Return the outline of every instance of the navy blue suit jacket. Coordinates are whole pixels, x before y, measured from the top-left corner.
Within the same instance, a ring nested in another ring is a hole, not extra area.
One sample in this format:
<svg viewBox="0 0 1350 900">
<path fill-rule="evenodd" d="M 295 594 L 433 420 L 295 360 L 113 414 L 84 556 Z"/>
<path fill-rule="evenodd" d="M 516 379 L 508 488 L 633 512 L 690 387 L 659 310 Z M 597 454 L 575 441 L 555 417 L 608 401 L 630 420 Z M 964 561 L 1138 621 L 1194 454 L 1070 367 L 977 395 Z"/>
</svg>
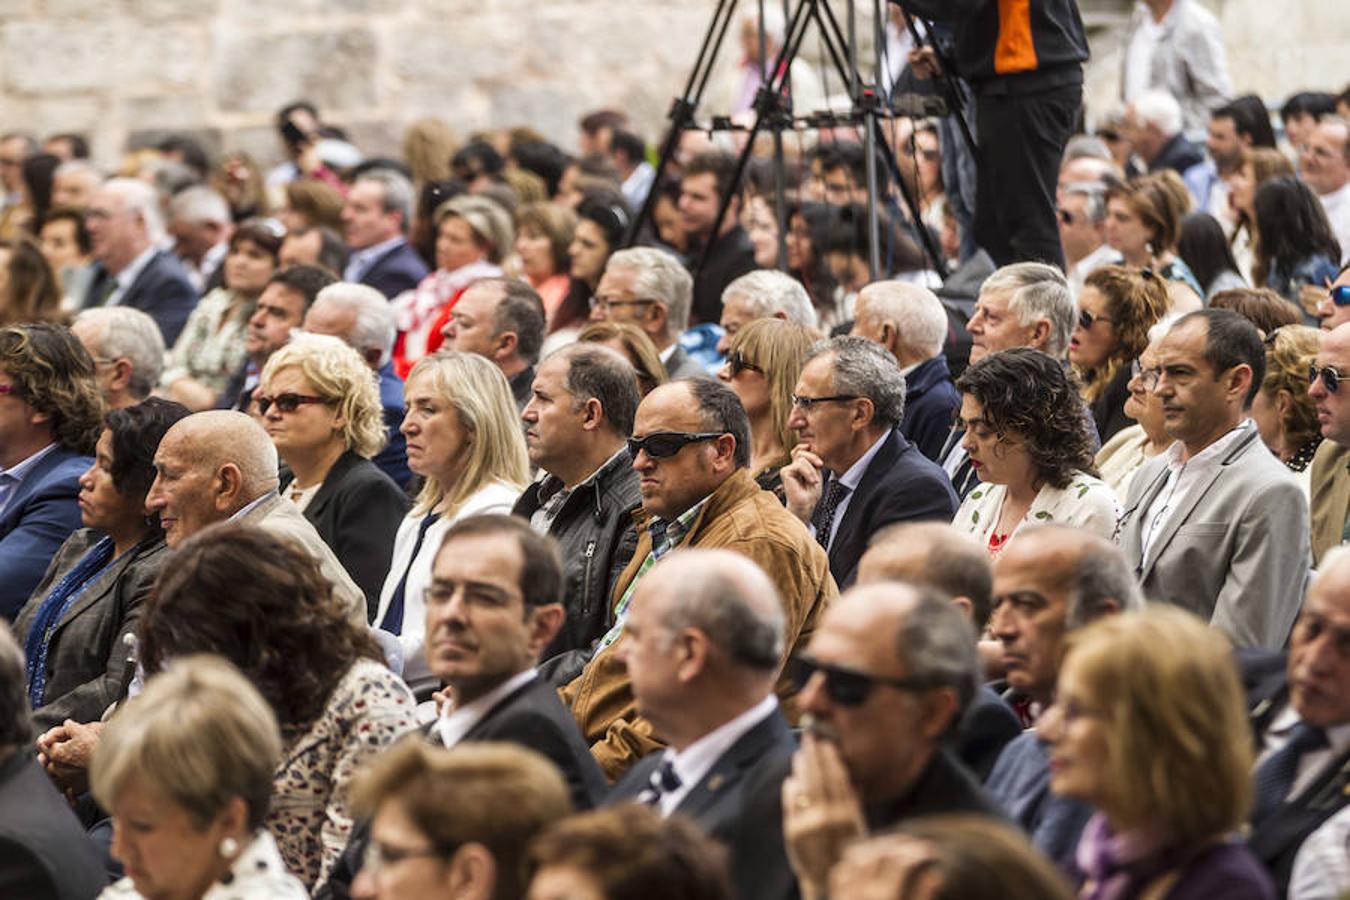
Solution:
<svg viewBox="0 0 1350 900">
<path fill-rule="evenodd" d="M 940 455 L 960 404 L 960 395 L 953 385 L 946 358 L 940 355 L 922 363 L 907 376 L 905 405 L 900 431 L 928 459 L 940 462 Z"/>
<path fill-rule="evenodd" d="M 391 299 L 406 291 L 414 288 L 429 272 L 427 266 L 411 245 L 405 241 L 377 259 L 366 271 L 361 278 L 360 283 L 372 286 Z"/>
<path fill-rule="evenodd" d="M 406 491 L 412 476 L 407 464 L 406 453 L 406 439 L 400 430 L 406 409 L 404 397 L 404 383 L 394 371 L 393 364 L 389 361 L 378 372 L 380 398 L 384 420 L 388 434 L 388 443 L 371 461 L 400 487 Z"/>
<path fill-rule="evenodd" d="M 180 261 L 172 252 L 161 250 L 156 252 L 149 262 L 119 299 L 118 305 L 135 308 L 149 314 L 159 326 L 167 347 L 173 346 L 198 300 L 198 295 Z M 85 308 L 103 305 L 111 276 L 99 262 L 95 268 L 84 303 Z"/>
<path fill-rule="evenodd" d="M 829 549 L 830 570 L 841 590 L 854 582 L 859 561 L 873 534 L 891 524 L 904 521 L 936 520 L 950 523 L 960 504 L 950 480 L 939 466 L 925 457 L 897 431 L 893 431 L 867 467 L 849 502 Z M 821 498 L 828 496 L 829 484 L 827 479 Z"/>
<path fill-rule="evenodd" d="M 92 459 L 59 445 L 44 457 L 13 492 L 0 518 L 0 616 L 12 622 L 41 580 L 56 552 L 70 535 L 83 524 L 78 506 L 79 478 L 92 464 Z"/>
</svg>

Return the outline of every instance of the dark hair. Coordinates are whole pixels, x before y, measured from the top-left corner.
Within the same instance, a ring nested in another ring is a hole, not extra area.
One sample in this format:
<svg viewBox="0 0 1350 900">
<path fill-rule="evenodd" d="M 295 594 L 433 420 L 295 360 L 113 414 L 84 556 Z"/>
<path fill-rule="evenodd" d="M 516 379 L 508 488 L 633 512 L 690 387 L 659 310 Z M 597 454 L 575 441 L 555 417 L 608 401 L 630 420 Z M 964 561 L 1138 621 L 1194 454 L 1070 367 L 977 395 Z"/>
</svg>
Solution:
<svg viewBox="0 0 1350 900">
<path fill-rule="evenodd" d="M 1212 117 L 1226 117 L 1233 120 L 1237 134 L 1246 137 L 1250 140 L 1252 146 L 1276 148 L 1276 141 L 1268 109 L 1259 96 L 1252 94 L 1246 94 L 1213 111 Z"/>
<path fill-rule="evenodd" d="M 186 135 L 178 134 L 172 134 L 162 138 L 154 148 L 165 154 L 175 154 L 181 158 L 182 163 L 194 171 L 201 178 L 205 178 L 211 167 L 208 155 L 202 144 L 195 139 Z"/>
<path fill-rule="evenodd" d="M 22 166 L 22 177 L 28 193 L 33 215 L 33 234 L 38 232 L 51 206 L 54 172 L 62 163 L 61 158 L 49 153 L 41 153 L 27 157 Z"/>
<path fill-rule="evenodd" d="M 1175 330 L 1193 321 L 1202 320 L 1207 324 L 1206 342 L 1204 358 L 1213 370 L 1215 377 L 1239 365 L 1248 365 L 1252 373 L 1252 381 L 1244 402 L 1244 409 L 1250 406 L 1262 383 L 1265 372 L 1265 354 L 1263 342 L 1255 326 L 1244 317 L 1229 309 L 1205 308 L 1182 316 L 1171 328 Z"/>
<path fill-rule="evenodd" d="M 1238 266 L 1223 228 L 1214 217 L 1204 212 L 1192 212 L 1182 220 L 1176 253 L 1191 270 L 1204 290 L 1208 290 L 1214 279 L 1224 272 L 1238 272 Z"/>
<path fill-rule="evenodd" d="M 631 164 L 635 165 L 643 161 L 646 148 L 642 139 L 633 132 L 623 129 L 616 129 L 612 135 L 610 148 L 612 153 L 617 151 L 623 153 Z"/>
<path fill-rule="evenodd" d="M 92 250 L 91 238 L 86 225 L 83 210 L 69 206 L 59 206 L 51 209 L 43 219 L 42 225 L 43 229 L 49 224 L 60 221 L 71 221 L 74 225 L 74 233 L 76 242 L 81 254 L 88 255 Z M 37 232 L 40 236 L 41 229 Z"/>
<path fill-rule="evenodd" d="M 505 161 L 493 146 L 484 140 L 479 139 L 470 142 L 454 154 L 451 160 L 451 167 L 456 177 L 466 182 L 483 175 L 495 178 L 500 175 L 505 166 Z"/>
<path fill-rule="evenodd" d="M 317 122 L 320 118 L 318 109 L 311 101 L 300 99 L 291 102 L 280 108 L 276 114 L 275 123 L 277 128 L 281 129 L 289 122 L 292 115 L 298 111 L 308 112 Z"/>
<path fill-rule="evenodd" d="M 568 161 L 562 150 L 553 144 L 543 140 L 527 140 L 511 146 L 509 155 L 521 168 L 538 176 L 544 181 L 549 197 L 556 196 L 559 184 Z"/>
<path fill-rule="evenodd" d="M 587 343 L 575 343 L 560 351 L 559 357 L 567 362 L 568 368 L 564 381 L 565 388 L 572 395 L 574 411 L 590 399 L 599 400 L 606 420 L 615 432 L 626 438 L 632 435 L 636 411 L 641 399 L 635 370 L 627 360 L 608 348 Z"/>
<path fill-rule="evenodd" d="M 546 317 L 542 301 L 538 293 L 527 283 L 521 280 L 504 278 L 487 278 L 474 282 L 473 289 L 498 288 L 502 293 L 496 305 L 494 315 L 494 336 L 509 332 L 515 333 L 517 340 L 517 354 L 531 365 L 537 363 L 545 335 Z"/>
<path fill-rule="evenodd" d="M 347 173 L 347 178 L 350 183 L 354 184 L 357 179 L 373 173 L 389 173 L 403 177 L 411 183 L 413 175 L 410 168 L 403 160 L 390 157 L 370 157 L 352 167 Z M 393 207 L 389 205 L 386 197 L 385 211 L 392 211 Z"/>
<path fill-rule="evenodd" d="M 549 535 L 536 532 L 525 519 L 506 514 L 486 514 L 470 516 L 455 522 L 447 529 L 438 552 L 455 539 L 498 535 L 514 537 L 522 559 L 518 585 L 527 609 L 564 601 L 564 593 L 561 554 L 557 541 Z"/>
<path fill-rule="evenodd" d="M 583 115 L 578 122 L 579 129 L 591 136 L 605 128 L 614 129 L 620 128 L 628 124 L 628 117 L 623 111 L 602 108 Z"/>
<path fill-rule="evenodd" d="M 826 245 L 838 213 L 837 208 L 828 204 L 809 202 L 802 204 L 789 214 L 789 229 L 792 215 L 800 216 L 806 227 L 812 250 L 812 257 L 806 270 L 795 271 L 791 273 L 803 284 L 815 307 L 819 309 L 833 306 L 833 294 L 836 284 L 826 258 Z"/>
<path fill-rule="evenodd" d="M 8 762 L 12 752 L 28 752 L 33 735 L 33 725 L 26 687 L 26 678 L 24 653 L 10 630 L 6 628 L 0 636 L 0 761 Z"/>
<path fill-rule="evenodd" d="M 1280 118 L 1286 122 L 1293 117 L 1308 114 L 1319 120 L 1335 112 L 1335 97 L 1328 93 L 1320 91 L 1313 92 L 1298 92 L 1287 99 L 1280 109 Z"/>
<path fill-rule="evenodd" d="M 1216 293 L 1209 301 L 1209 308 L 1232 310 L 1245 318 L 1267 336 L 1284 325 L 1302 324 L 1303 314 L 1299 308 L 1269 288 L 1235 288 Z"/>
<path fill-rule="evenodd" d="M 632 220 L 632 211 L 621 193 L 595 192 L 584 197 L 576 211 L 578 218 L 591 221 L 602 230 L 611 253 L 620 247 Z"/>
<path fill-rule="evenodd" d="M 840 252 L 864 258 L 868 256 L 870 222 L 865 205 L 854 203 L 838 207 L 826 233 L 825 246 L 816 248 L 828 252 Z M 883 248 L 891 248 L 890 272 L 900 272 L 921 270 L 925 267 L 923 255 L 916 244 L 904 233 L 896 229 L 884 211 L 877 209 L 877 225 L 881 236 L 880 243 Z"/>
<path fill-rule="evenodd" d="M 274 265 L 278 263 L 280 251 L 286 232 L 284 227 L 276 219 L 250 218 L 237 225 L 230 237 L 228 247 L 233 252 L 241 241 L 247 240 L 253 243 L 272 257 Z"/>
<path fill-rule="evenodd" d="M 48 323 L 13 324 L 0 330 L 0 368 L 11 378 L 19 396 L 33 408 L 50 416 L 52 436 L 64 446 L 83 454 L 91 454 L 101 432 L 103 401 L 95 378 L 93 359 L 68 328 Z"/>
<path fill-rule="evenodd" d="M 1257 260 L 1252 273 L 1261 284 L 1272 271 L 1288 273 L 1305 258 L 1320 254 L 1337 263 L 1342 251 L 1321 202 L 1308 186 L 1294 175 L 1272 178 L 1258 188 L 1253 201 L 1258 236 Z"/>
<path fill-rule="evenodd" d="M 825 145 L 819 155 L 822 175 L 841 168 L 846 170 L 853 184 L 860 187 L 866 184 L 866 153 L 863 145 L 855 141 L 842 141 Z M 877 173 L 879 189 L 888 189 L 888 171 L 878 150 L 877 155 Z"/>
<path fill-rule="evenodd" d="M 697 404 L 708 430 L 729 433 L 735 438 L 734 462 L 737 469 L 749 467 L 751 457 L 750 430 L 748 416 L 738 396 L 727 386 L 711 378 L 699 376 L 680 380 L 687 385 Z"/>
<path fill-rule="evenodd" d="M 61 304 L 62 297 L 59 278 L 43 254 L 37 240 L 21 231 L 14 238 L 0 241 L 0 247 L 10 250 L 6 264 L 8 283 L 0 300 L 0 323 L 19 323 L 43 321 L 56 321 L 62 319 Z"/>
<path fill-rule="evenodd" d="M 175 423 L 189 415 L 191 411 L 180 403 L 152 396 L 132 406 L 108 411 L 104 424 L 111 434 L 112 454 L 110 473 L 114 489 L 125 495 L 146 495 L 156 476 L 153 459 L 162 438 Z"/>
<path fill-rule="evenodd" d="M 718 150 L 708 150 L 695 155 L 685 164 L 682 177 L 686 180 L 691 176 L 710 173 L 714 176 L 717 193 L 722 196 L 728 191 L 736 172 L 736 158 L 729 153 Z"/>
<path fill-rule="evenodd" d="M 293 265 L 275 272 L 266 285 L 280 284 L 304 296 L 304 310 L 308 310 L 320 290 L 340 280 L 336 274 L 323 267 L 311 265 Z"/>
<path fill-rule="evenodd" d="M 1057 488 L 1065 488 L 1077 471 L 1096 475 L 1093 461 L 1095 440 L 1087 420 L 1077 383 L 1058 361 L 1043 352 L 1027 348 L 1014 348 L 990 354 L 969 366 L 956 381 L 957 391 L 971 395 L 983 408 L 983 418 L 1002 441 L 1013 434 L 1024 440 L 1039 478 Z"/>
<path fill-rule="evenodd" d="M 237 666 L 268 701 L 282 726 L 303 726 L 319 718 L 331 693 L 348 669 L 360 659 L 384 661 L 379 646 L 367 629 L 353 625 L 334 598 L 332 585 L 316 560 L 297 545 L 252 525 L 227 522 L 210 526 L 190 538 L 169 556 L 139 623 L 139 648 L 146 673 L 155 674 L 172 658 L 198 653 L 218 654 Z"/>
<path fill-rule="evenodd" d="M 341 223 L 341 214 L 344 204 L 344 198 L 335 188 L 325 182 L 310 178 L 300 178 L 287 183 L 284 188 L 286 205 L 291 211 L 305 217 L 311 225 L 326 225 L 330 227 L 339 227 Z"/>
<path fill-rule="evenodd" d="M 57 133 L 47 138 L 47 143 L 59 141 L 69 144 L 72 159 L 87 160 L 90 156 L 90 148 L 87 140 L 83 135 L 75 133 Z"/>
<path fill-rule="evenodd" d="M 331 273 L 340 281 L 340 275 L 344 272 L 350 256 L 350 251 L 344 239 L 336 230 L 327 226 L 317 226 L 321 241 L 317 264 Z"/>
</svg>

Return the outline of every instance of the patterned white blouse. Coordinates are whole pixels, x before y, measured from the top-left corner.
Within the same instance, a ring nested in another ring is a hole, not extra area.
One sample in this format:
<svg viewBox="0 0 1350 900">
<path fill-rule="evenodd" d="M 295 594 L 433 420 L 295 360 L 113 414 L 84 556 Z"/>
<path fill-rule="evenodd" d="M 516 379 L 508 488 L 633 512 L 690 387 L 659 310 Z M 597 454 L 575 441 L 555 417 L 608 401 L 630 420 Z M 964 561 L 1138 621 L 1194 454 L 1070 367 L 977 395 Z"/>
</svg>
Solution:
<svg viewBox="0 0 1350 900">
<path fill-rule="evenodd" d="M 989 550 L 991 556 L 998 554 L 1024 526 L 1051 523 L 1078 527 L 1113 541 L 1117 538 L 1122 511 L 1116 494 L 1101 480 L 1082 472 L 1072 475 L 1069 485 L 1062 489 L 1047 485 L 1040 490 L 1021 522 L 1008 535 L 994 535 L 1006 493 L 1006 486 L 983 483 L 976 486 L 961 505 L 953 522 L 956 527 L 973 535 Z"/>
</svg>

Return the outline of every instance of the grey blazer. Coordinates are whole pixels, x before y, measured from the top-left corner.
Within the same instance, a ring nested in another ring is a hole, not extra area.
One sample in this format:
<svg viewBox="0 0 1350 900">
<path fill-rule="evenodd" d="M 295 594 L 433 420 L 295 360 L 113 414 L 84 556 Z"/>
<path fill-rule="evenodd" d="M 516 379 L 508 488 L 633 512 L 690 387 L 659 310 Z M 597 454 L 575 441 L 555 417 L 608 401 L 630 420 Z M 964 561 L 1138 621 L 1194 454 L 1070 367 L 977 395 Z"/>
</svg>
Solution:
<svg viewBox="0 0 1350 900">
<path fill-rule="evenodd" d="M 33 721 L 40 732 L 69 718 L 81 722 L 97 721 L 108 707 L 123 696 L 133 673 L 132 652 L 127 636 L 135 633 L 143 606 L 164 563 L 167 551 L 162 539 L 130 553 L 93 579 L 57 624 L 47 655 L 46 703 L 33 712 Z M 89 528 L 74 532 L 56 553 L 42 580 L 16 619 L 14 632 L 22 648 L 35 617 L 46 595 L 103 535 Z"/>
<path fill-rule="evenodd" d="M 1177 0 L 1164 22 L 1162 31 L 1152 57 L 1148 81 L 1149 86 L 1172 94 L 1180 103 L 1183 113 L 1183 128 L 1188 133 L 1201 133 L 1207 126 L 1211 111 L 1230 100 L 1232 93 L 1222 29 L 1216 17 L 1195 0 Z M 1123 44 L 1121 76 L 1122 96 L 1127 77 L 1125 71 L 1130 63 L 1128 49 L 1148 10 L 1140 3 L 1132 15 Z"/>
<path fill-rule="evenodd" d="M 1146 511 L 1168 480 L 1167 453 L 1146 462 L 1134 477 L 1125 504 L 1120 546 L 1135 568 L 1146 598 L 1185 607 L 1227 633 L 1238 647 L 1282 648 L 1301 606 L 1310 567 L 1310 522 L 1307 497 L 1288 469 L 1267 450 L 1252 427 L 1205 478 L 1194 484 L 1165 524 L 1144 558 L 1142 550 Z"/>
</svg>

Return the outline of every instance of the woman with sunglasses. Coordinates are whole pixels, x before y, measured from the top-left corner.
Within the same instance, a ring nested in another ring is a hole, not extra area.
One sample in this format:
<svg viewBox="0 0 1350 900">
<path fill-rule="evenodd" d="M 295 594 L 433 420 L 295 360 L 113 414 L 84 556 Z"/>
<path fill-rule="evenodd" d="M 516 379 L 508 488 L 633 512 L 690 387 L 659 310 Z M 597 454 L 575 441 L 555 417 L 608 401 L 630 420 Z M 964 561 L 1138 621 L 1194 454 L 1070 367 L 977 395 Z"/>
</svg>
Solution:
<svg viewBox="0 0 1350 900">
<path fill-rule="evenodd" d="M 413 368 L 405 385 L 406 413 L 400 429 L 407 439 L 408 468 L 425 480 L 414 506 L 397 529 L 391 566 L 382 588 L 374 622 L 377 627 L 400 638 L 405 679 L 416 686 L 430 675 L 424 657 L 425 619 L 424 592 L 431 582 L 431 569 L 445 532 L 458 519 L 478 514 L 509 513 L 528 480 L 529 465 L 520 419 L 508 382 L 497 365 L 477 354 L 443 351 L 426 358 Z"/>
<path fill-rule="evenodd" d="M 387 438 L 376 378 L 359 353 L 335 337 L 309 334 L 295 337 L 267 360 L 254 396 L 262 423 L 287 467 L 280 484 L 281 493 L 299 508 L 339 559 L 367 599 L 368 618 L 377 606 L 380 590 L 389 569 L 396 532 L 408 508 L 408 499 L 393 481 L 370 461 L 385 445 Z"/>
<path fill-rule="evenodd" d="M 1292 324 L 1272 332 L 1265 339 L 1265 373 L 1258 391 L 1251 404 L 1251 415 L 1265 444 L 1293 473 L 1307 495 L 1311 493 L 1311 460 L 1322 440 L 1316 409 L 1309 395 L 1309 371 L 1315 364 L 1320 342 L 1320 333 L 1315 329 Z"/>
<path fill-rule="evenodd" d="M 195 411 L 214 408 L 221 392 L 244 361 L 247 324 L 254 311 L 259 296 L 278 267 L 281 244 L 286 234 L 285 228 L 275 219 L 251 219 L 237 226 L 230 238 L 228 254 L 223 264 L 223 284 L 202 298 L 192 312 L 179 338 L 167 356 L 161 386 L 168 396 Z"/>
<path fill-rule="evenodd" d="M 1156 605 L 1143 612 L 1106 617 L 1069 635 L 1054 704 L 1040 716 L 1036 730 L 1049 749 L 1050 789 L 1057 795 L 1085 803 L 1098 811 L 1085 827 L 1074 857 L 1079 897 L 1088 900 L 1196 900 L 1219 897 L 1229 900 L 1271 900 L 1275 895 L 1269 875 L 1237 835 L 1251 804 L 1253 751 L 1245 697 L 1229 640 L 1194 616 L 1176 607 Z"/>
<path fill-rule="evenodd" d="M 1166 450 L 1174 441 L 1166 432 L 1162 403 L 1153 390 L 1156 380 L 1151 374 L 1158 365 L 1158 345 L 1174 320 L 1169 317 L 1156 324 L 1149 332 L 1149 344 L 1130 366 L 1129 394 L 1123 406 L 1123 413 L 1137 424 L 1121 430 L 1102 445 L 1095 458 L 1100 477 L 1115 493 L 1118 498 L 1126 497 L 1135 474 L 1144 463 Z"/>
<path fill-rule="evenodd" d="M 1052 522 L 1075 526 L 1113 540 L 1117 534 L 1120 509 L 1115 493 L 1097 477 L 1092 458 L 1093 441 L 1076 385 L 1057 360 L 1030 348 L 1015 348 L 990 354 L 967 368 L 955 383 L 962 397 L 958 423 L 965 429 L 962 444 L 981 482 L 964 500 L 952 524 L 982 540 L 991 556 L 996 556 L 1024 525 Z"/>
<path fill-rule="evenodd" d="M 771 318 L 752 321 L 731 337 L 726 361 L 717 376 L 735 392 L 749 416 L 751 431 L 751 471 L 760 487 L 772 492 L 784 503 L 785 499 L 780 470 L 791 461 L 790 451 L 796 442 L 793 430 L 788 423 L 793 411 L 793 392 L 810 348 L 819 337 L 813 330 L 786 320 Z"/>
<path fill-rule="evenodd" d="M 1131 375 L 1131 364 L 1147 346 L 1149 329 L 1166 314 L 1168 303 L 1167 290 L 1161 279 L 1149 270 L 1136 270 L 1113 265 L 1099 268 L 1088 274 L 1078 300 L 1079 314 L 1068 348 L 1068 359 L 1081 385 L 1081 395 L 1091 411 L 1101 442 L 1106 442 L 1130 423 L 1124 409 Z"/>
<path fill-rule="evenodd" d="M 1321 330 L 1328 331 L 1350 321 L 1350 264 L 1343 267 L 1333 284 L 1323 295 L 1318 304 L 1317 309 Z"/>
</svg>

